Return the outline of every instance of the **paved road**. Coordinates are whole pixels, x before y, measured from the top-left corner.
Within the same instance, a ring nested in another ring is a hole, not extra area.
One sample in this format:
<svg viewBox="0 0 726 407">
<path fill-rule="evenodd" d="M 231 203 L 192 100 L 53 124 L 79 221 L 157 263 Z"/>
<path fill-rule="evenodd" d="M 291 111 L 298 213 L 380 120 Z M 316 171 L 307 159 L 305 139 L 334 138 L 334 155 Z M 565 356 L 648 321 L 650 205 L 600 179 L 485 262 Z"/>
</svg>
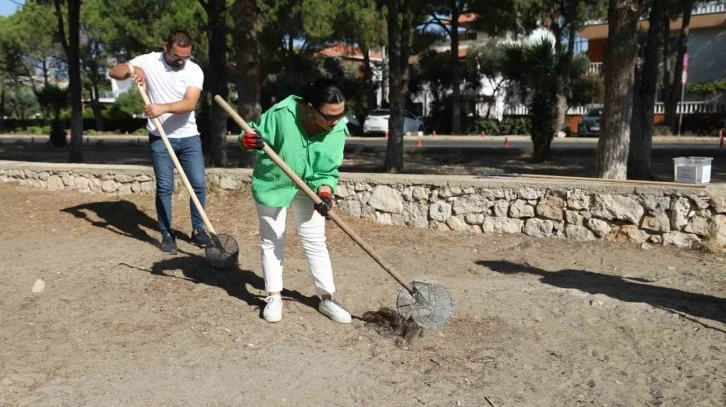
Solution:
<svg viewBox="0 0 726 407">
<path fill-rule="evenodd" d="M 505 149 L 505 137 L 498 136 L 494 137 L 457 139 L 434 137 L 426 137 L 421 139 L 421 143 L 424 148 L 439 149 L 475 149 L 479 148 L 490 149 Z M 711 150 L 720 148 L 718 138 L 703 140 L 654 140 L 653 149 Z M 562 139 L 553 139 L 552 150 L 594 150 L 597 146 L 597 139 L 579 139 L 566 138 Z M 349 147 L 386 147 L 387 140 L 379 138 L 350 138 L 345 145 Z M 508 148 L 524 150 L 532 150 L 532 143 L 529 137 L 514 136 L 516 137 L 506 137 Z M 404 146 L 415 148 L 418 142 L 416 137 L 404 139 Z"/>
<path fill-rule="evenodd" d="M 439 136 L 433 137 L 429 135 L 420 138 L 422 147 L 426 149 L 503 149 L 507 148 L 528 151 L 532 150 L 532 143 L 528 136 L 512 136 L 508 137 L 498 136 L 482 137 L 466 136 Z M 685 150 L 726 151 L 726 149 L 720 149 L 719 139 L 714 137 L 654 137 L 653 148 L 667 150 Z M 597 138 L 555 138 L 552 144 L 552 150 L 596 150 Z M 141 136 L 110 135 L 112 136 L 84 136 L 85 142 L 96 143 L 101 139 L 103 143 L 116 144 L 122 144 L 147 143 L 147 137 Z M 365 148 L 382 149 L 386 147 L 387 140 L 382 137 L 349 137 L 346 142 L 346 148 L 351 149 Z M 0 135 L 0 143 L 4 144 L 17 143 L 44 143 L 48 141 L 48 136 L 12 135 Z M 416 148 L 419 137 L 404 137 L 404 144 L 405 148 Z M 229 144 L 236 145 L 236 136 L 227 137 Z M 508 144 L 505 148 L 505 139 Z"/>
</svg>

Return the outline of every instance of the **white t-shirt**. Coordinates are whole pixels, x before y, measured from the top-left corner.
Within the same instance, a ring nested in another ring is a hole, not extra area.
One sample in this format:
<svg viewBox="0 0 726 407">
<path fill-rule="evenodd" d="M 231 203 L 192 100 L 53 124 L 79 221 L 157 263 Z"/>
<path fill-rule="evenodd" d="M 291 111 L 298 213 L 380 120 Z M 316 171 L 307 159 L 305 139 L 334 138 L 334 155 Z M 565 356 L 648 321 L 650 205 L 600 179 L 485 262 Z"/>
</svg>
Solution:
<svg viewBox="0 0 726 407">
<path fill-rule="evenodd" d="M 189 60 L 181 70 L 174 70 L 166 63 L 161 52 L 153 52 L 138 56 L 130 61 L 132 65 L 139 67 L 145 72 L 148 97 L 151 103 L 173 103 L 183 99 L 188 87 L 195 87 L 201 90 L 203 86 L 204 76 L 203 72 L 197 64 Z M 195 136 L 199 134 L 196 123 L 195 113 L 193 111 L 183 114 L 174 114 L 168 113 L 161 115 L 159 119 L 168 138 L 179 138 Z M 150 118 L 147 122 L 147 128 L 152 135 L 160 136 L 153 122 Z"/>
</svg>

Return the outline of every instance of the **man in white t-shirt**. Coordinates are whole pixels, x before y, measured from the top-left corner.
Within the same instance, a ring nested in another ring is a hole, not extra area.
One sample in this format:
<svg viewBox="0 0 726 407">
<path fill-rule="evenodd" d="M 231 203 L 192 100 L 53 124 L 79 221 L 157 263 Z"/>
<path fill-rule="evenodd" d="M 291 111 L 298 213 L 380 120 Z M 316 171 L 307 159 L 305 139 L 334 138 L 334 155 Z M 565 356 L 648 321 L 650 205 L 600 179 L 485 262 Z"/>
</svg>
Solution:
<svg viewBox="0 0 726 407">
<path fill-rule="evenodd" d="M 190 60 L 192 49 L 192 40 L 189 34 L 183 31 L 175 31 L 166 39 L 163 52 L 153 52 L 138 56 L 129 62 L 117 64 L 110 71 L 109 76 L 116 80 L 124 80 L 130 77 L 137 83 L 146 83 L 150 104 L 143 109 L 148 117 L 149 142 L 156 179 L 156 206 L 159 225 L 162 236 L 161 250 L 168 254 L 176 254 L 178 250 L 171 224 L 172 216 L 171 197 L 174 185 L 174 164 L 152 120 L 158 118 L 203 208 L 206 196 L 205 164 L 194 112 L 203 87 L 204 75 L 200 67 Z M 192 242 L 202 247 L 212 244 L 199 213 L 190 199 L 192 230 Z M 133 75 L 128 65 L 133 65 Z"/>
</svg>

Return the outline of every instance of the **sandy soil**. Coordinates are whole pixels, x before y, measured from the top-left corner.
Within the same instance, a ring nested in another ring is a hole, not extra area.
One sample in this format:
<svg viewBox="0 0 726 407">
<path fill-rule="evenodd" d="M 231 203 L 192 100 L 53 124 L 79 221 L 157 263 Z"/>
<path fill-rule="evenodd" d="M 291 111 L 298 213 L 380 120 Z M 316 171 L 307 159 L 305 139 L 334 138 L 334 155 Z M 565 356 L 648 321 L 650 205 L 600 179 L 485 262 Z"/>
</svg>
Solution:
<svg viewBox="0 0 726 407">
<path fill-rule="evenodd" d="M 165 256 L 158 249 L 154 204 L 151 196 L 116 197 L 72 192 L 48 192 L 3 183 L 0 187 L 0 359 L 0 406 L 320 406 L 726 406 L 726 261 L 716 256 L 662 247 L 645 250 L 632 244 L 584 243 L 526 237 L 448 233 L 381 226 L 351 218 L 349 223 L 409 278 L 426 277 L 450 288 L 456 303 L 455 317 L 440 331 L 428 331 L 410 345 L 356 318 L 351 325 L 338 325 L 317 312 L 312 281 L 294 234 L 288 240 L 284 320 L 272 325 L 260 319 L 260 306 L 264 296 L 257 244 L 256 217 L 248 194 L 213 193 L 207 210 L 217 230 L 235 235 L 242 249 L 238 268 L 222 271 L 209 268 L 201 250 L 182 240 L 178 257 Z M 398 285 L 332 223 L 328 237 L 341 301 L 357 316 L 394 304 Z M 175 225 L 186 240 L 190 229 L 187 199 L 182 195 L 175 197 Z M 41 293 L 30 292 L 38 278 L 46 285 Z"/>
</svg>

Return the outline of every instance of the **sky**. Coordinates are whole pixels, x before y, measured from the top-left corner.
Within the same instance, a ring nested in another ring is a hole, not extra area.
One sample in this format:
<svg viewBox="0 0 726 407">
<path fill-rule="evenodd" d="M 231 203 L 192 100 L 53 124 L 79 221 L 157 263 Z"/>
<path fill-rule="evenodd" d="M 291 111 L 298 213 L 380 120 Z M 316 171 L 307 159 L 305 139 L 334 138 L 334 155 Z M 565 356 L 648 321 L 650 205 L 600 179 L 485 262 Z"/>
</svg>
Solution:
<svg viewBox="0 0 726 407">
<path fill-rule="evenodd" d="M 0 0 L 0 15 L 7 16 L 13 14 L 19 6 L 19 4 L 23 4 L 26 0 Z"/>
</svg>

